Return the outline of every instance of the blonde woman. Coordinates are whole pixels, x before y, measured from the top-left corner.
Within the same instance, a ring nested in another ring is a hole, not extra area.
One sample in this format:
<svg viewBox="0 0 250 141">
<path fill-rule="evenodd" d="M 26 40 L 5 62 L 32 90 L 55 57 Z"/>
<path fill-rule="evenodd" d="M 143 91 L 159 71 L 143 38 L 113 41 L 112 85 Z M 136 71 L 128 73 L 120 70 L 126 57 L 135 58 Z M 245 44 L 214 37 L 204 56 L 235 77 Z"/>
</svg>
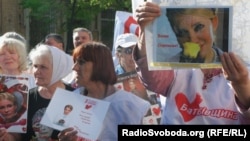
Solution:
<svg viewBox="0 0 250 141">
<path fill-rule="evenodd" d="M 17 112 L 18 108 L 18 104 L 17 99 L 14 95 L 7 92 L 2 92 L 4 93 L 0 93 L 0 124 L 6 124 L 14 122 L 20 117 Z M 16 141 L 20 140 L 20 135 L 15 133 L 8 133 L 6 128 L 1 128 L 0 131 L 0 140 Z"/>
<path fill-rule="evenodd" d="M 10 123 L 10 122 L 14 122 L 16 121 L 18 117 L 17 112 L 18 104 L 17 106 L 17 101 L 16 97 L 12 94 L 5 92 L 4 93 L 0 93 L 0 114 L 2 121 L 0 121 L 1 124 Z"/>
<path fill-rule="evenodd" d="M 33 75 L 29 73 L 27 73 L 28 67 L 27 50 L 25 40 L 22 36 L 14 32 L 6 32 L 0 39 L 0 74 L 9 75 L 19 76 L 23 77 L 27 77 L 29 80 L 29 88 L 32 88 L 36 86 L 35 83 L 35 81 Z"/>
<path fill-rule="evenodd" d="M 171 58 L 170 61 L 176 62 L 180 62 L 203 63 L 209 63 L 220 62 L 219 56 L 224 52 L 220 48 L 216 46 L 215 36 L 217 29 L 219 25 L 219 19 L 217 13 L 217 9 L 213 8 L 166 8 L 166 15 L 174 32 L 182 50 L 180 54 Z M 192 51 L 192 55 L 188 51 L 189 46 L 196 50 Z M 195 53 L 197 49 L 197 54 Z"/>
</svg>

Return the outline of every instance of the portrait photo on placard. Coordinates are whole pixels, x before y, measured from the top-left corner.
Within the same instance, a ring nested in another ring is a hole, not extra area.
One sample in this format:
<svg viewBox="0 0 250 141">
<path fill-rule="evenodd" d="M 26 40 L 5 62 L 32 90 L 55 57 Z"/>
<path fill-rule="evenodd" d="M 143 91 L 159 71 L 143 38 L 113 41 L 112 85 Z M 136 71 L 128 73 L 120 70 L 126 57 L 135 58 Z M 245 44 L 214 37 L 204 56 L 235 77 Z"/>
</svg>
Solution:
<svg viewBox="0 0 250 141">
<path fill-rule="evenodd" d="M 228 6 L 229 7 L 196 7 L 177 7 L 171 6 L 173 7 L 161 6 L 162 14 L 152 25 L 151 32 L 149 29 L 146 33 L 146 48 L 148 53 L 149 63 L 150 67 L 175 68 L 208 68 L 221 67 L 220 54 L 227 52 L 231 50 L 231 39 L 232 17 L 232 7 Z"/>
</svg>

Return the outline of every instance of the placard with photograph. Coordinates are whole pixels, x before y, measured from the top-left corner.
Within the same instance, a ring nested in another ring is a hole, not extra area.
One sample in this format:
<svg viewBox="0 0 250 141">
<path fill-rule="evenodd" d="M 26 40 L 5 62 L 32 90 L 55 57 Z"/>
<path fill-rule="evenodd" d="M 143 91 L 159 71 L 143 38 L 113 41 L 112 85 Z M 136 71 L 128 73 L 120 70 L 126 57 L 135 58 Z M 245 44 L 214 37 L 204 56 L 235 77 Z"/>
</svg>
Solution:
<svg viewBox="0 0 250 141">
<path fill-rule="evenodd" d="M 148 116 L 143 119 L 143 123 L 141 124 L 147 124 L 147 125 L 151 124 L 155 125 L 160 124 L 162 109 L 160 98 L 160 94 L 158 94 L 149 90 L 145 88 L 140 80 L 138 75 L 136 71 L 131 71 L 133 72 L 129 72 L 118 75 L 118 80 L 116 84 L 115 85 L 116 88 L 124 90 L 130 92 L 147 101 L 151 104 L 151 108 L 148 114 Z"/>
<path fill-rule="evenodd" d="M 183 44 L 178 42 L 176 35 L 168 19 L 167 15 L 167 9 L 174 8 L 216 8 L 217 13 L 219 20 L 218 26 L 214 35 L 215 47 L 217 47 L 223 51 L 229 51 L 233 52 L 241 58 L 246 65 L 250 66 L 250 57 L 249 55 L 250 49 L 248 46 L 250 42 L 249 38 L 250 36 L 250 17 L 249 12 L 250 0 L 198 0 L 200 1 L 195 0 L 146 0 L 157 4 L 161 7 L 162 13 L 160 17 L 159 17 L 145 28 L 146 38 L 146 45 L 148 64 L 149 70 L 164 70 L 176 68 L 212 68 L 221 67 L 221 64 L 216 62 L 210 63 L 183 63 L 178 60 L 172 60 L 174 56 L 178 56 L 178 53 L 182 52 L 182 48 Z M 184 53 L 190 56 L 195 56 L 198 49 L 197 45 L 189 43 L 184 46 L 194 46 L 194 50 L 190 54 L 189 49 Z M 136 14 L 135 10 L 142 2 L 132 0 L 133 10 L 134 18 Z M 177 35 L 188 35 L 186 31 L 177 33 L 183 33 Z M 194 60 L 191 58 L 186 58 L 186 60 Z M 202 42 L 198 45 L 201 46 Z M 182 29 L 177 31 L 183 31 Z"/>
<path fill-rule="evenodd" d="M 118 75 L 118 79 L 116 85 L 115 83 L 115 87 L 120 88 L 118 89 L 122 89 L 126 91 L 131 92 L 136 95 L 144 99 L 144 100 L 148 100 L 148 97 L 146 89 L 143 85 L 139 79 L 138 74 L 137 75 L 136 71 L 131 71 L 133 72 L 124 73 L 120 75 Z"/>
<path fill-rule="evenodd" d="M 96 141 L 102 129 L 103 122 L 110 104 L 109 102 L 89 97 L 76 93 L 59 88 L 57 88 L 51 100 L 41 121 L 41 124 L 56 129 L 60 131 L 66 128 L 71 127 L 75 128 L 78 132 L 78 136 L 87 140 L 91 140 Z"/>
<path fill-rule="evenodd" d="M 149 69 L 152 70 L 166 69 L 181 68 L 212 68 L 221 67 L 220 56 L 223 52 L 231 51 L 232 42 L 232 6 L 220 6 L 161 6 L 161 16 L 156 19 L 153 23 L 146 28 L 146 47 Z"/>
<path fill-rule="evenodd" d="M 27 123 L 27 109 L 28 95 L 29 85 L 28 78 L 20 76 L 0 75 L 0 128 L 4 128 L 8 131 L 6 132 L 22 133 L 26 133 Z"/>
</svg>

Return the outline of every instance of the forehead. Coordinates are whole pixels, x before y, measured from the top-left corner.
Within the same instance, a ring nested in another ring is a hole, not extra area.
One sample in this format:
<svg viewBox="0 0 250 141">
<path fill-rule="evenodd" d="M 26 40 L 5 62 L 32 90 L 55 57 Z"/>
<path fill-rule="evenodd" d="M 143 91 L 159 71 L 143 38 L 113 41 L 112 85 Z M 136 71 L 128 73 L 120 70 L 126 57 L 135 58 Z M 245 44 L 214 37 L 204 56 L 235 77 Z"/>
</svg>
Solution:
<svg viewBox="0 0 250 141">
<path fill-rule="evenodd" d="M 71 108 L 70 107 L 66 107 L 65 110 L 71 110 Z"/>
<path fill-rule="evenodd" d="M 6 103 L 14 103 L 10 101 L 12 100 L 6 99 L 4 99 L 4 98 L 0 100 L 0 102 L 1 100 L 0 105 Z"/>
<path fill-rule="evenodd" d="M 38 65 L 43 65 L 47 66 L 52 65 L 52 63 L 48 56 L 44 55 L 40 56 L 37 56 L 32 60 L 33 64 Z"/>
<path fill-rule="evenodd" d="M 0 48 L 1 53 L 3 51 L 16 51 L 16 47 L 11 45 L 4 45 L 1 47 Z"/>
<path fill-rule="evenodd" d="M 120 48 L 125 49 L 132 49 L 137 45 L 132 45 L 128 47 L 121 47 L 120 45 Z"/>
<path fill-rule="evenodd" d="M 207 17 L 201 16 L 185 15 L 181 15 L 183 16 L 178 16 L 180 17 L 176 18 L 176 25 L 183 27 L 187 27 L 191 26 L 191 27 L 197 24 L 198 23 L 206 23 L 210 21 Z"/>
<path fill-rule="evenodd" d="M 3 100 L 0 100 L 1 101 L 0 104 L 2 106 L 9 104 L 13 104 L 14 103 L 10 100 L 6 99 L 1 99 Z"/>
<path fill-rule="evenodd" d="M 89 37 L 88 33 L 84 31 L 79 31 L 74 33 L 73 34 L 73 38 L 84 37 Z"/>
</svg>

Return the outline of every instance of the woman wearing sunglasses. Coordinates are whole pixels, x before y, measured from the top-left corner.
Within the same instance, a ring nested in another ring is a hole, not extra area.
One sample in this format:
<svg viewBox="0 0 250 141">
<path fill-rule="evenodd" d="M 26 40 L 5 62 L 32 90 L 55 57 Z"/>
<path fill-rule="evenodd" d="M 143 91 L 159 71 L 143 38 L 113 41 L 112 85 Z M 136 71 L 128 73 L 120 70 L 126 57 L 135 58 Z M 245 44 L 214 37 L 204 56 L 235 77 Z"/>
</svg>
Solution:
<svg viewBox="0 0 250 141">
<path fill-rule="evenodd" d="M 126 33 L 118 36 L 115 45 L 116 43 L 116 56 L 118 59 L 119 64 L 115 67 L 115 71 L 117 75 L 123 74 L 129 72 L 135 71 L 135 64 L 132 58 L 132 51 L 136 44 L 138 39 L 136 35 L 131 33 Z"/>
</svg>

